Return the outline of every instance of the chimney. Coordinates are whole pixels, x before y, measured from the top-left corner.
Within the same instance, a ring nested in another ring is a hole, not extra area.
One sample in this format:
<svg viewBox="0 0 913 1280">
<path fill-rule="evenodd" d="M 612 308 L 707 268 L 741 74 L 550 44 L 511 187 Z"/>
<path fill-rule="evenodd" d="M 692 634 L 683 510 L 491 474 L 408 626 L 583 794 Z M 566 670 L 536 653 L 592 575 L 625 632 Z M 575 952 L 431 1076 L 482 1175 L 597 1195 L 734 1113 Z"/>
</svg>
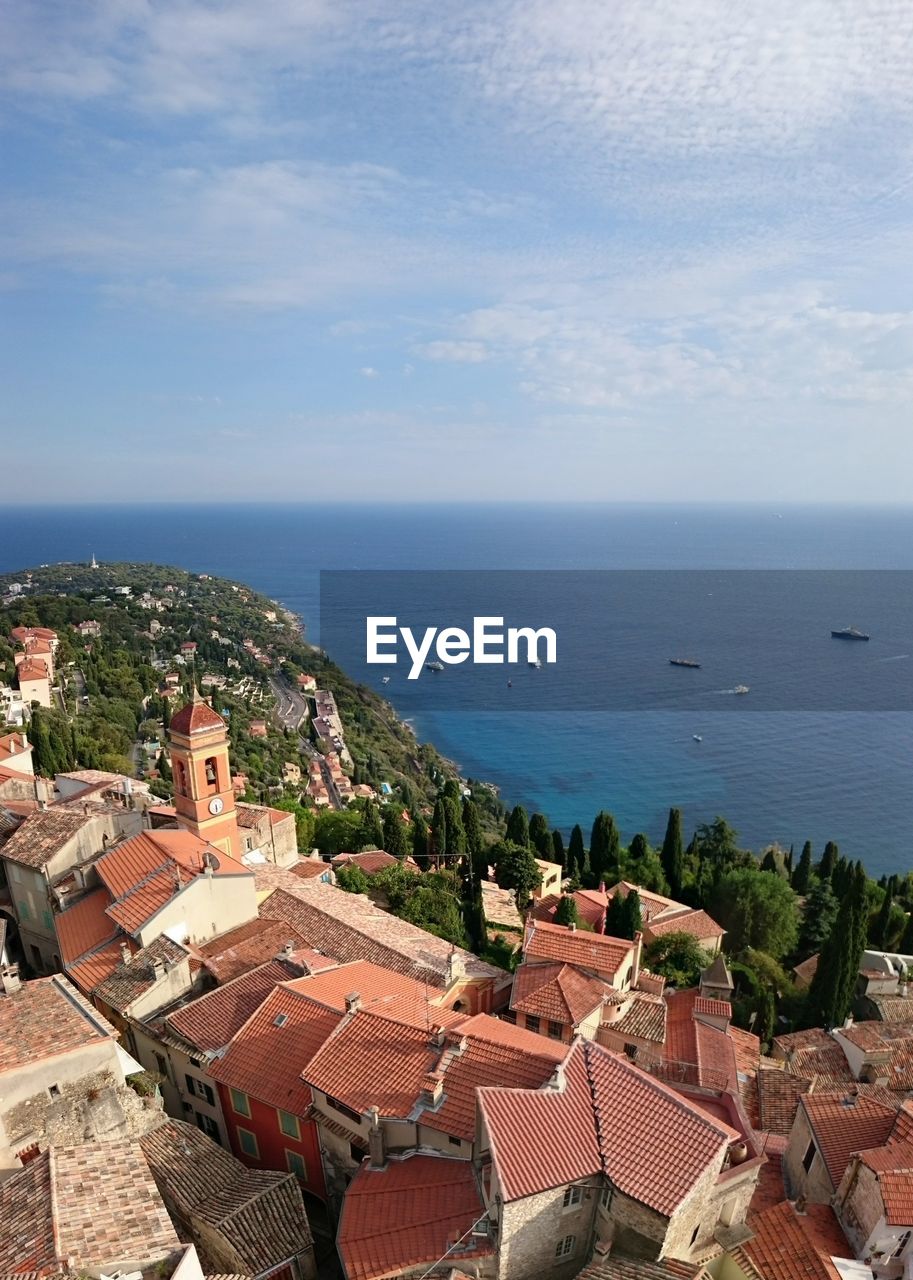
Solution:
<svg viewBox="0 0 913 1280">
<path fill-rule="evenodd" d="M 380 1123 L 378 1107 L 374 1106 L 369 1109 L 370 1126 L 368 1135 L 369 1143 L 369 1154 L 371 1167 L 377 1169 L 383 1168 L 385 1164 L 385 1148 L 383 1128 Z"/>
<path fill-rule="evenodd" d="M 123 940 L 120 945 L 120 950 L 123 964 L 128 964 L 132 958 L 132 954 L 126 940 Z"/>
<path fill-rule="evenodd" d="M 164 979 L 165 973 L 165 966 L 161 959 L 156 958 L 152 962 L 151 966 L 153 979 L 156 983 L 160 982 Z"/>
<path fill-rule="evenodd" d="M 425 1075 L 421 1092 L 421 1100 L 425 1107 L 436 1107 L 440 1102 L 443 1096 L 443 1074 L 439 1071 L 432 1071 Z"/>
<path fill-rule="evenodd" d="M 287 940 L 279 953 L 278 958 L 284 960 L 290 960 L 294 951 L 294 942 L 291 940 Z"/>
<path fill-rule="evenodd" d="M 345 1010 L 347 1014 L 353 1014 L 361 1008 L 361 998 L 359 992 L 352 992 L 345 997 Z"/>
<path fill-rule="evenodd" d="M 12 995 L 20 989 L 21 985 L 18 964 L 13 963 L 3 967 L 0 971 L 0 980 L 2 980 L 3 990 L 6 995 Z"/>
<path fill-rule="evenodd" d="M 454 950 L 448 955 L 447 970 L 447 984 L 448 988 L 465 976 L 466 970 L 464 961 L 462 956 Z"/>
<path fill-rule="evenodd" d="M 572 922 L 567 925 L 568 930 L 573 933 L 575 933 L 577 929 L 576 923 Z"/>
</svg>

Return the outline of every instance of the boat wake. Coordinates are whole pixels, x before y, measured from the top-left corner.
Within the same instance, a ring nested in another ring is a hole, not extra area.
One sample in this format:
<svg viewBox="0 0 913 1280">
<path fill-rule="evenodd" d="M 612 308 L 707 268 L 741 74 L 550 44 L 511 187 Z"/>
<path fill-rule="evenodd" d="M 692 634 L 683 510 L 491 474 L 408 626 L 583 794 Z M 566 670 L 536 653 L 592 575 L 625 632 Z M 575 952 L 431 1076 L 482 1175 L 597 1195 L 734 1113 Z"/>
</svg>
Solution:
<svg viewBox="0 0 913 1280">
<path fill-rule="evenodd" d="M 891 662 L 910 658 L 910 654 L 900 654 L 880 658 L 876 660 L 882 662 Z"/>
</svg>

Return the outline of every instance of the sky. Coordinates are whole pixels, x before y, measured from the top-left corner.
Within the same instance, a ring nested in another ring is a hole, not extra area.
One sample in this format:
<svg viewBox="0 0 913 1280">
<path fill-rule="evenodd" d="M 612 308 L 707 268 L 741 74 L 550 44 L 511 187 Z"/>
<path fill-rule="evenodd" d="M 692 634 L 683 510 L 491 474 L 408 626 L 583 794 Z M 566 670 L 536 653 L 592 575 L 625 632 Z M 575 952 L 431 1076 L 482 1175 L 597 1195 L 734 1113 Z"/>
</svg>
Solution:
<svg viewBox="0 0 913 1280">
<path fill-rule="evenodd" d="M 0 0 L 0 419 L 7 501 L 245 500 L 913 501 L 913 8 L 907 0 L 459 0 L 79 0 Z"/>
</svg>

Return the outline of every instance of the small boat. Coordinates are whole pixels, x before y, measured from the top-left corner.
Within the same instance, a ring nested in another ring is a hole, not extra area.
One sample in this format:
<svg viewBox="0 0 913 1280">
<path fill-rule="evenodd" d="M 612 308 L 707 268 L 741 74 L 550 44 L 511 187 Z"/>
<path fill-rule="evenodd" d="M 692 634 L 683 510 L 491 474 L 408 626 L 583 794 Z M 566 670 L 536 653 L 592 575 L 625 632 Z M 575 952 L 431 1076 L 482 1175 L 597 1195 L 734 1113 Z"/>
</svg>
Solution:
<svg viewBox="0 0 913 1280">
<path fill-rule="evenodd" d="M 513 681 L 509 680 L 507 682 L 507 687 L 510 688 L 512 687 L 512 682 Z"/>
<path fill-rule="evenodd" d="M 670 665 L 689 668 L 699 669 L 701 665 L 699 661 L 693 659 L 683 658 L 673 658 L 669 660 Z"/>
<path fill-rule="evenodd" d="M 697 734 L 693 734 L 695 735 L 692 735 L 694 741 L 699 743 L 702 742 L 702 736 Z"/>
<path fill-rule="evenodd" d="M 386 676 L 382 678 L 382 683 L 385 685 L 389 684 L 390 680 L 390 676 Z"/>
<path fill-rule="evenodd" d="M 831 637 L 841 639 L 863 641 L 868 641 L 870 638 L 869 634 L 865 633 L 851 625 L 842 629 L 832 629 L 831 633 Z"/>
<path fill-rule="evenodd" d="M 739 695 L 744 695 L 749 693 L 751 687 L 739 684 L 741 685 L 734 686 L 733 693 Z"/>
<path fill-rule="evenodd" d="M 541 660 L 537 659 L 531 659 L 528 663 L 529 666 L 536 669 L 541 669 L 542 665 Z"/>
<path fill-rule="evenodd" d="M 444 664 L 439 661 L 433 661 L 425 664 L 426 670 L 436 672 L 443 672 L 445 669 Z"/>
</svg>

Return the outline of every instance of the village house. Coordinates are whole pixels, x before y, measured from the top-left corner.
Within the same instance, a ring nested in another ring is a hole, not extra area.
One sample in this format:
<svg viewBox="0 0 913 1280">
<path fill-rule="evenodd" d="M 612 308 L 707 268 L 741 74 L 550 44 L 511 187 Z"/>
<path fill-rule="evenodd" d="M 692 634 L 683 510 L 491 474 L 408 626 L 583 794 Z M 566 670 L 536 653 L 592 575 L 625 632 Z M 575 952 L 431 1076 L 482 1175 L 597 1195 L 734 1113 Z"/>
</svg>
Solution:
<svg viewBox="0 0 913 1280">
<path fill-rule="evenodd" d="M 0 862 L 3 866 L 25 958 L 31 968 L 40 973 L 61 969 L 61 955 L 55 925 L 55 909 L 66 901 L 71 885 L 76 891 L 84 884 L 91 865 L 103 851 L 124 835 L 141 830 L 143 815 L 118 806 L 109 808 L 94 806 L 87 812 L 80 806 L 56 805 L 29 814 L 10 838 L 0 848 Z"/>
<path fill-rule="evenodd" d="M 16 665 L 16 674 L 23 703 L 27 706 L 34 704 L 49 709 L 53 704 L 50 675 L 46 663 L 40 659 L 22 655 L 23 660 Z"/>
<path fill-rule="evenodd" d="M 251 738 L 266 738 L 268 734 L 267 720 L 260 718 L 255 718 L 250 721 L 248 731 Z"/>
<path fill-rule="evenodd" d="M 626 897 L 630 891 L 636 891 L 640 899 L 643 924 L 644 945 L 649 946 L 658 939 L 671 933 L 684 932 L 695 938 L 711 958 L 721 950 L 725 930 L 705 912 L 628 882 L 621 881 L 606 892 L 610 900 L 617 892 Z"/>
<path fill-rule="evenodd" d="M 235 805 L 242 855 L 259 854 L 267 861 L 283 867 L 292 865 L 298 858 L 298 851 L 295 818 L 291 812 L 238 801 Z"/>
<path fill-rule="evenodd" d="M 881 1276 L 888 1280 L 904 1274 L 913 1251 L 913 1112 L 906 1103 L 898 1113 L 892 1131 L 883 1145 L 853 1153 L 835 1193 L 833 1205 L 843 1230 L 859 1258 L 871 1259 Z"/>
<path fill-rule="evenodd" d="M 418 873 L 420 869 L 411 856 L 401 860 L 383 850 L 368 850 L 358 853 L 340 853 L 331 858 L 330 865 L 337 871 L 344 866 L 358 867 L 369 879 L 390 867 L 401 866 L 412 872 Z"/>
<path fill-rule="evenodd" d="M 101 624 L 95 620 L 86 620 L 75 625 L 75 629 L 81 638 L 96 638 L 100 636 L 102 631 Z"/>
<path fill-rule="evenodd" d="M 62 975 L 22 983 L 15 966 L 6 966 L 0 977 L 0 1181 L 29 1158 L 29 1154 L 52 1143 L 65 1144 L 90 1138 L 104 1143 L 144 1132 L 154 1118 L 137 1094 L 125 1085 L 125 1074 L 141 1069 L 118 1045 L 115 1028 L 84 1000 Z"/>
<path fill-rule="evenodd" d="M 11 732 L 0 737 L 0 804 L 8 803 L 37 809 L 39 797 L 32 758 L 33 749 L 24 732 Z"/>
<path fill-rule="evenodd" d="M 316 1269 L 314 1245 L 298 1181 L 293 1175 L 250 1170 L 190 1125 L 170 1119 L 144 1136 L 139 1144 L 158 1191 L 175 1224 L 225 1276 L 245 1276 L 255 1280 L 268 1276 L 273 1280 L 314 1280 Z"/>
<path fill-rule="evenodd" d="M 784 1180 L 790 1197 L 829 1205 L 842 1182 L 852 1153 L 882 1147 L 886 1144 L 897 1122 L 899 1106 L 865 1094 L 856 1085 L 840 1092 L 809 1092 L 799 1097 L 796 1113 L 783 1161 Z"/>
<path fill-rule="evenodd" d="M 578 1040 L 548 1086 L 535 1091 L 484 1087 L 478 1093 L 479 1132 L 478 1143 L 484 1202 L 491 1235 L 497 1240 L 497 1276 L 518 1280 L 543 1274 L 572 1276 L 592 1255 L 618 1250 L 646 1259 L 697 1259 L 721 1238 L 730 1243 L 748 1238 L 744 1224 L 763 1158 L 754 1147 L 748 1122 L 730 1095 L 686 1097 L 593 1042 Z M 550 1135 L 546 1146 L 538 1139 L 541 1133 Z"/>
</svg>

